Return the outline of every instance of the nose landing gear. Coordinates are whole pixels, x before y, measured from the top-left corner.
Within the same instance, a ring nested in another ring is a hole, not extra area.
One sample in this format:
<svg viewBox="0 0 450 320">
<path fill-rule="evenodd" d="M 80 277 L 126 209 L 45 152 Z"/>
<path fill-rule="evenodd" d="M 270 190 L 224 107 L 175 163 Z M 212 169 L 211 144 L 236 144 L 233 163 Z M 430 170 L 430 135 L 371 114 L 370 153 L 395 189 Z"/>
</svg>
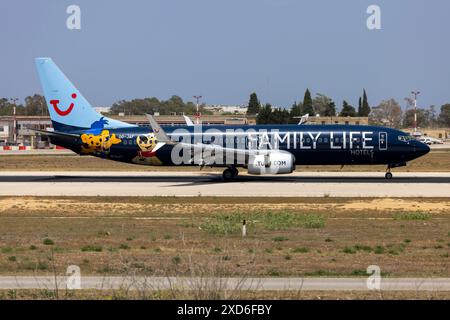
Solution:
<svg viewBox="0 0 450 320">
<path fill-rule="evenodd" d="M 389 180 L 393 178 L 393 176 L 391 172 L 391 167 L 389 164 L 386 170 L 385 177 L 388 181 Z"/>
</svg>

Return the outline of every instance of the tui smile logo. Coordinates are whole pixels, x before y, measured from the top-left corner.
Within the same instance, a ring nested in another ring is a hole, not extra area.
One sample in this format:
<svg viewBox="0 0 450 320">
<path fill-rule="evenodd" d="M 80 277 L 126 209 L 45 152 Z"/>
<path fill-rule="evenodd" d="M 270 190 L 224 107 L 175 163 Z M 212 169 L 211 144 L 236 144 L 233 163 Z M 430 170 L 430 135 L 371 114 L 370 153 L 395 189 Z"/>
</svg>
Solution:
<svg viewBox="0 0 450 320">
<path fill-rule="evenodd" d="M 69 107 L 65 110 L 61 110 L 58 106 L 58 105 L 60 101 L 58 100 L 51 100 L 50 103 L 53 107 L 56 113 L 61 116 L 65 116 L 71 113 L 71 112 L 74 107 L 74 103 L 72 102 Z M 70 96 L 74 99 L 78 98 L 77 97 L 76 93 L 74 93 Z"/>
</svg>

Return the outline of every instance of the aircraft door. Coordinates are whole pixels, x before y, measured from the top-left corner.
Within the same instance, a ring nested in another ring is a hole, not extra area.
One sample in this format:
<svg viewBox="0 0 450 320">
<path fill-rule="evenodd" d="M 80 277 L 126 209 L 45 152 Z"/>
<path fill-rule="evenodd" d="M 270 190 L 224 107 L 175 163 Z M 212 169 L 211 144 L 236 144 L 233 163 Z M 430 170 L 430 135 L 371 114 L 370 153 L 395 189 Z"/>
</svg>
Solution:
<svg viewBox="0 0 450 320">
<path fill-rule="evenodd" d="M 379 132 L 379 150 L 387 150 L 387 133 L 385 132 Z"/>
</svg>

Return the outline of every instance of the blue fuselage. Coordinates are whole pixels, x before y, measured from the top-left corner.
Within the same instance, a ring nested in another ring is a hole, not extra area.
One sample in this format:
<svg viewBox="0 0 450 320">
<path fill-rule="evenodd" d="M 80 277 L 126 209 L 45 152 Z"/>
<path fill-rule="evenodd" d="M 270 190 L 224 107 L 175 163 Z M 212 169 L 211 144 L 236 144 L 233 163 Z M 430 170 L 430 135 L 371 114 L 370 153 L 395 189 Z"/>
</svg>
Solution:
<svg viewBox="0 0 450 320">
<path fill-rule="evenodd" d="M 219 125 L 198 127 L 188 126 L 162 126 L 172 141 L 180 141 L 193 144 L 198 143 L 220 145 L 227 148 L 238 149 L 257 149 L 284 150 L 290 152 L 295 158 L 295 165 L 340 165 L 363 164 L 386 164 L 392 166 L 400 166 L 429 152 L 429 147 L 425 144 L 411 138 L 407 133 L 394 129 L 374 126 L 352 125 L 268 125 L 246 126 L 228 126 Z M 110 135 L 114 135 L 115 143 L 109 146 L 107 152 L 96 152 L 87 154 L 118 161 L 155 165 L 155 164 L 168 166 L 175 165 L 173 158 L 173 145 L 165 144 L 153 154 L 159 162 L 136 161 L 137 157 L 143 157 L 145 153 L 142 141 L 146 140 L 153 131 L 148 127 L 133 127 L 119 129 L 108 129 Z M 83 139 L 54 137 L 50 137 L 53 143 L 70 149 L 83 155 Z M 224 163 L 223 166 L 235 165 L 242 166 L 230 159 L 233 163 Z M 87 131 L 75 131 L 71 134 L 83 134 Z"/>
</svg>

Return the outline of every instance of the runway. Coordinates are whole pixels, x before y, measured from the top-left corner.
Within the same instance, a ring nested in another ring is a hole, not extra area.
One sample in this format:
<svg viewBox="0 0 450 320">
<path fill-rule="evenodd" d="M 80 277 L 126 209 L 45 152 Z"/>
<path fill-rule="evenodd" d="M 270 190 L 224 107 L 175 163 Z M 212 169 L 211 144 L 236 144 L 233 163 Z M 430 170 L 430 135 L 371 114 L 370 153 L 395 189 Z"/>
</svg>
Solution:
<svg viewBox="0 0 450 320">
<path fill-rule="evenodd" d="M 33 172 L 0 172 L 0 196 L 179 196 L 183 197 L 192 196 L 289 197 L 450 197 L 450 173 L 422 173 L 394 172 L 394 180 L 385 180 L 383 172 L 298 172 L 288 175 L 258 176 L 240 175 L 234 182 L 223 182 L 220 174 L 197 172 L 60 172 Z"/>
<path fill-rule="evenodd" d="M 138 290 L 167 290 L 172 288 L 192 290 L 202 288 L 229 290 L 260 290 L 283 291 L 293 290 L 298 291 L 366 291 L 370 290 L 395 291 L 450 291 L 450 278 L 381 278 L 379 284 L 368 277 L 352 278 L 213 278 L 153 277 L 130 277 L 108 276 L 103 277 L 95 276 L 81 276 L 78 281 L 74 277 L 60 276 L 56 277 L 52 276 L 0 276 L 0 290 L 25 289 L 45 289 L 49 290 L 62 289 L 91 289 L 106 290 L 115 289 Z"/>
</svg>

